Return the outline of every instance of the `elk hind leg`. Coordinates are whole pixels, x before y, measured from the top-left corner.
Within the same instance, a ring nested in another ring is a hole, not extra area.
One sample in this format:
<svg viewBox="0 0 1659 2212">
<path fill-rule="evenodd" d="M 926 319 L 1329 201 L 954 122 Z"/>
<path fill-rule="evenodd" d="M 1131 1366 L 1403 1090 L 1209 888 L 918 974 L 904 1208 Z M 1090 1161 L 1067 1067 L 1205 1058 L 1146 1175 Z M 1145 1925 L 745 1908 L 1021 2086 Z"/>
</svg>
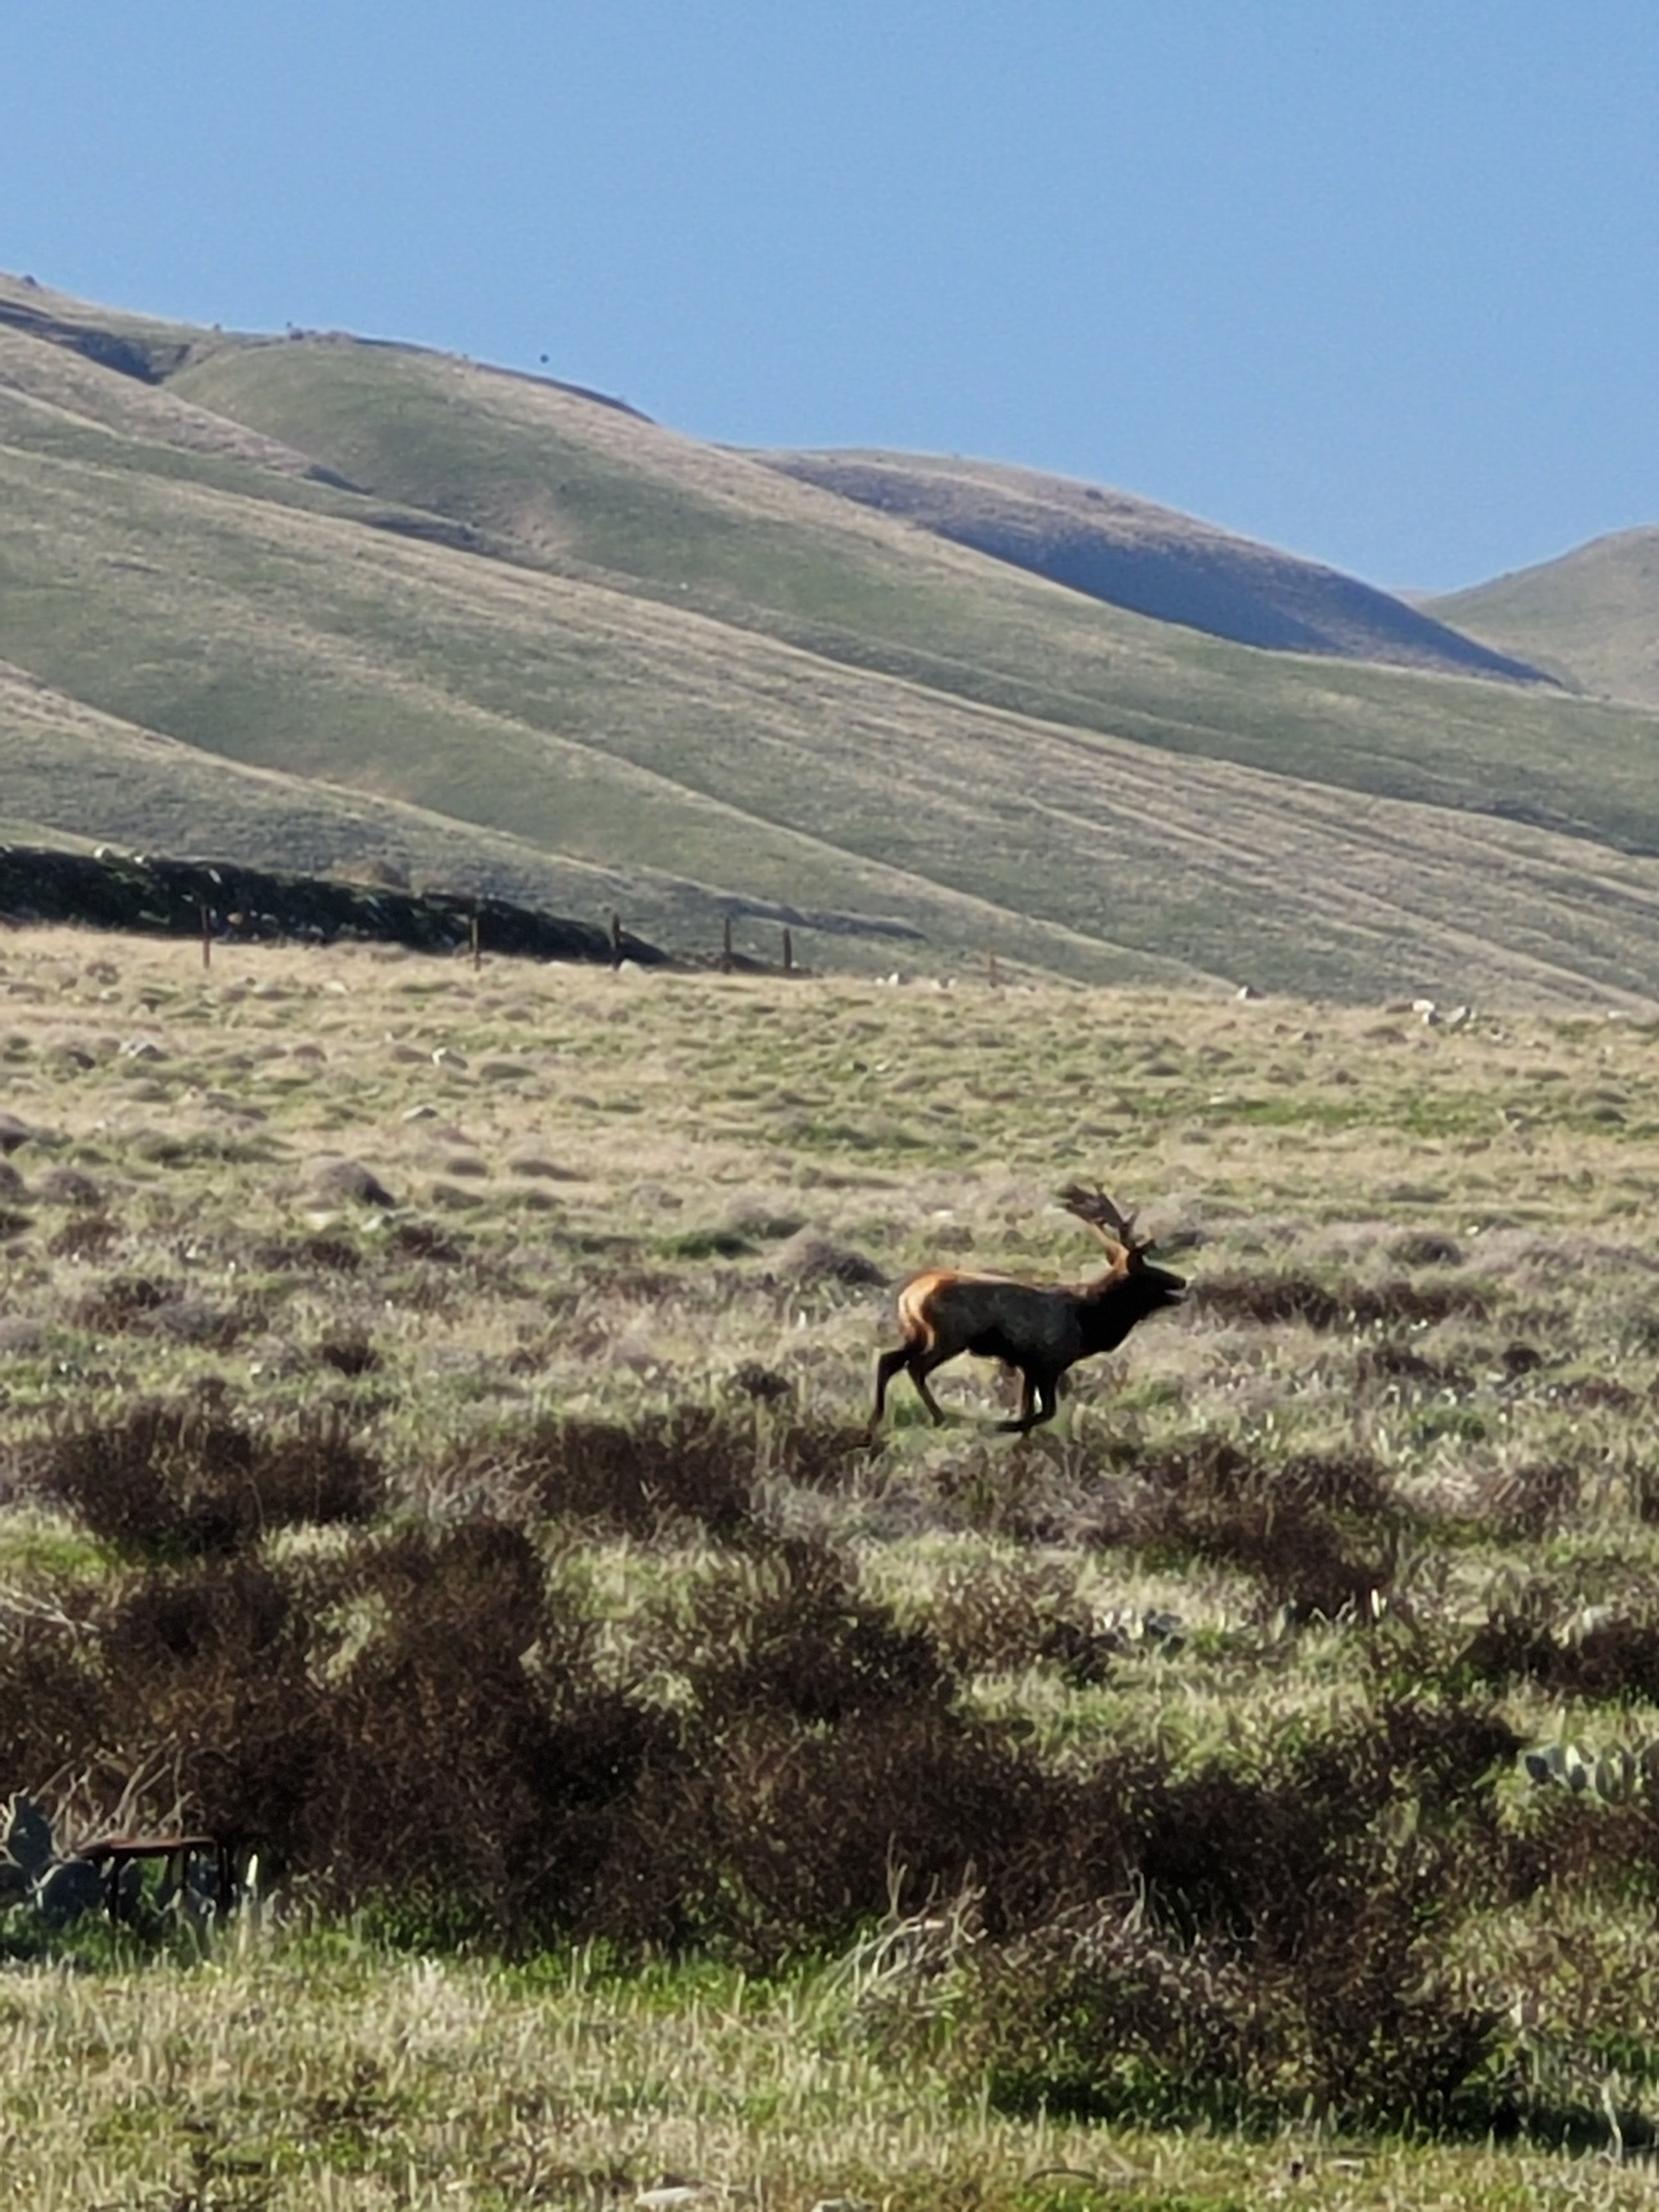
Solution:
<svg viewBox="0 0 1659 2212">
<path fill-rule="evenodd" d="M 911 1357 L 911 1347 L 906 1343 L 881 1354 L 877 1364 L 874 1407 L 871 1418 L 872 1427 L 878 1425 L 883 1418 L 887 1387 L 893 1376 L 908 1364 Z"/>
</svg>

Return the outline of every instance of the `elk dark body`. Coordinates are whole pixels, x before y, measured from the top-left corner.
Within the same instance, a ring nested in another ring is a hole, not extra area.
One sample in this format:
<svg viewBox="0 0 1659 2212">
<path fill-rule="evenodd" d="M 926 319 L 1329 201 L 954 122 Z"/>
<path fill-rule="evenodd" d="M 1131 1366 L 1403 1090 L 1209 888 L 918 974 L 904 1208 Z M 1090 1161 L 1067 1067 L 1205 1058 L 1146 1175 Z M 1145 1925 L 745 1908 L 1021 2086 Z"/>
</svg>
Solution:
<svg viewBox="0 0 1659 2212">
<path fill-rule="evenodd" d="M 1139 1321 L 1161 1309 L 1181 1303 L 1185 1280 L 1146 1260 L 1147 1244 L 1132 1238 L 1133 1214 L 1124 1217 L 1104 1196 L 1074 1185 L 1063 1195 L 1067 1207 L 1102 1235 L 1114 1257 L 1105 1274 L 1079 1287 L 1043 1286 L 992 1274 L 930 1268 L 909 1279 L 897 1292 L 897 1316 L 902 1341 L 878 1361 L 872 1424 L 883 1418 L 887 1385 L 901 1370 L 908 1372 L 933 1420 L 946 1419 L 927 1383 L 933 1370 L 963 1353 L 993 1358 L 1020 1374 L 1022 1383 L 1019 1417 L 998 1425 L 1002 1430 L 1021 1433 L 1054 1417 L 1060 1379 L 1079 1360 L 1117 1348 Z"/>
</svg>

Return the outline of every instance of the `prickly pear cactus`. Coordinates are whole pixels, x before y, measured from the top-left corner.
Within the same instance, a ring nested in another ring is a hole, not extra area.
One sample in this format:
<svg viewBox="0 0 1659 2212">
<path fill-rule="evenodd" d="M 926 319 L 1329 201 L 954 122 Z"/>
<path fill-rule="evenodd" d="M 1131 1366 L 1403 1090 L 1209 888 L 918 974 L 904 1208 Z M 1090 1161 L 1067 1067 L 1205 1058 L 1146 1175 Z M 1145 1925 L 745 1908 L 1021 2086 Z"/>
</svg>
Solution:
<svg viewBox="0 0 1659 2212">
<path fill-rule="evenodd" d="M 1659 1738 L 1635 1747 L 1616 1745 L 1600 1753 L 1590 1753 L 1571 1742 L 1556 1742 L 1528 1747 L 1520 1754 L 1521 1767 L 1529 1780 L 1540 1787 L 1556 1785 L 1601 1802 L 1614 1802 L 1659 1793 Z"/>
<path fill-rule="evenodd" d="M 58 1854 L 49 1819 L 31 1799 L 20 1791 L 0 1806 L 0 1908 L 15 1905 L 34 1916 L 47 1927 L 61 1927 L 104 1905 L 105 1883 L 98 1870 L 86 1861 Z"/>
</svg>

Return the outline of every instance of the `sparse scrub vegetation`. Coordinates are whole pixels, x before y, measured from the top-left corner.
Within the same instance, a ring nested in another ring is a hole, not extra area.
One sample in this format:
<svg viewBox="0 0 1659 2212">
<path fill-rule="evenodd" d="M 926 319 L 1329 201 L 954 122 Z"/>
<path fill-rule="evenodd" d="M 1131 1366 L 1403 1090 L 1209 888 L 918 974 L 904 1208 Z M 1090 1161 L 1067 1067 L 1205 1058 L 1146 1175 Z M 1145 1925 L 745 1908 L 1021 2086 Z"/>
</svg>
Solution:
<svg viewBox="0 0 1659 2212">
<path fill-rule="evenodd" d="M 1123 2202 L 1223 2203 L 1261 2197 L 1294 2155 L 1327 2202 L 1360 2203 L 1336 2157 L 1412 2202 L 1512 2203 L 1594 2149 L 1609 2204 L 1650 2187 L 1633 2155 L 1659 2116 L 1653 1904 L 1659 1893 L 1659 1338 L 1649 1326 L 1656 1200 L 1630 1121 L 1581 1128 L 1574 1098 L 1593 1079 L 1640 1093 L 1656 1038 L 1633 1025 L 1480 1021 L 1397 1055 L 1363 1012 L 1035 990 L 987 1037 L 989 998 L 838 982 L 471 969 L 261 946 L 230 988 L 179 947 L 27 931 L 0 939 L 15 1227 L 0 1252 L 0 1791 L 38 1798 L 66 1843 L 180 1823 L 257 1852 L 265 1893 L 189 1972 L 158 1917 L 46 1938 L 0 1916 L 9 2128 L 37 2146 L 40 2203 L 116 2201 L 111 2172 L 215 2203 L 403 2201 L 600 2203 L 690 2173 L 805 2207 L 839 2195 L 1020 2211 L 1079 2200 L 1033 2176 L 1124 2172 Z M 1052 1199 L 1079 1171 L 1132 1188 L 1195 1294 L 1075 1381 L 1051 1429 L 1001 1440 L 989 1370 L 939 1376 L 955 1425 L 863 1425 L 893 1280 L 945 1249 L 1030 1277 L 1084 1277 L 1096 1255 Z M 1230 1118 L 1207 1089 L 1210 1055 L 1266 1063 L 1289 1021 L 1354 1076 L 1340 1133 L 1321 1122 L 1316 1073 L 1283 1085 L 1284 1127 Z M 1169 1073 L 1173 1103 L 1080 1112 L 1046 1070 L 1074 1051 L 1080 1013 Z M 1401 1115 L 1523 1060 L 1540 1073 L 1525 1131 L 1425 1140 Z M 850 1058 L 906 1142 L 798 1146 L 768 1098 L 784 1087 L 830 1116 Z M 122 2068 L 73 2120 L 65 2072 L 94 1989 Z M 917 1097 L 959 1107 L 982 1141 L 973 1164 L 909 1135 Z M 144 1097 L 101 1042 L 139 1007 L 164 1043 Z M 516 1159 L 557 1162 L 557 1209 L 526 1206 Z M 350 1158 L 393 1202 L 318 1182 L 318 1162 Z M 173 1305 L 235 1316 L 234 1330 L 146 1326 Z M 432 1196 L 465 1156 L 476 1206 L 441 1213 Z M 142 2008 L 177 2040 L 165 2082 L 147 2059 Z M 196 1141 L 257 1114 L 258 1152 Z M 514 1048 L 525 1075 L 497 1085 L 473 1070 Z M 96 1207 L 62 1201 L 64 1174 L 96 1183 Z"/>
</svg>

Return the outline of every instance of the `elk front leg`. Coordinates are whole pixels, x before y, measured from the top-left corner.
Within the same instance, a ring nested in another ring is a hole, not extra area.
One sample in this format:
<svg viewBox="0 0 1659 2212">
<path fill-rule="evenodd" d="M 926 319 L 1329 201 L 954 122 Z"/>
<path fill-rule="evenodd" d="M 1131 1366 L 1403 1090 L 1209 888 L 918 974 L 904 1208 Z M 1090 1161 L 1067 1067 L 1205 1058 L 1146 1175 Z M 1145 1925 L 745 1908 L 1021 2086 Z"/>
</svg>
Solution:
<svg viewBox="0 0 1659 2212">
<path fill-rule="evenodd" d="M 928 1386 L 927 1378 L 935 1367 L 944 1363 L 938 1356 L 927 1352 L 920 1352 L 909 1358 L 908 1372 L 925 1407 L 935 1425 L 945 1425 L 949 1418 L 944 1408 L 940 1406 Z"/>
<path fill-rule="evenodd" d="M 1024 1433 L 1033 1424 L 1033 1410 L 1036 1401 L 1036 1385 L 1032 1373 L 1023 1368 L 1019 1370 L 1021 1387 L 1018 1417 L 996 1424 L 1000 1433 Z"/>
<path fill-rule="evenodd" d="M 1057 1408 L 1057 1378 L 1043 1371 L 1023 1371 L 1019 1418 L 998 1424 L 1000 1432 L 1028 1433 L 1033 1427 L 1052 1419 Z"/>
</svg>

